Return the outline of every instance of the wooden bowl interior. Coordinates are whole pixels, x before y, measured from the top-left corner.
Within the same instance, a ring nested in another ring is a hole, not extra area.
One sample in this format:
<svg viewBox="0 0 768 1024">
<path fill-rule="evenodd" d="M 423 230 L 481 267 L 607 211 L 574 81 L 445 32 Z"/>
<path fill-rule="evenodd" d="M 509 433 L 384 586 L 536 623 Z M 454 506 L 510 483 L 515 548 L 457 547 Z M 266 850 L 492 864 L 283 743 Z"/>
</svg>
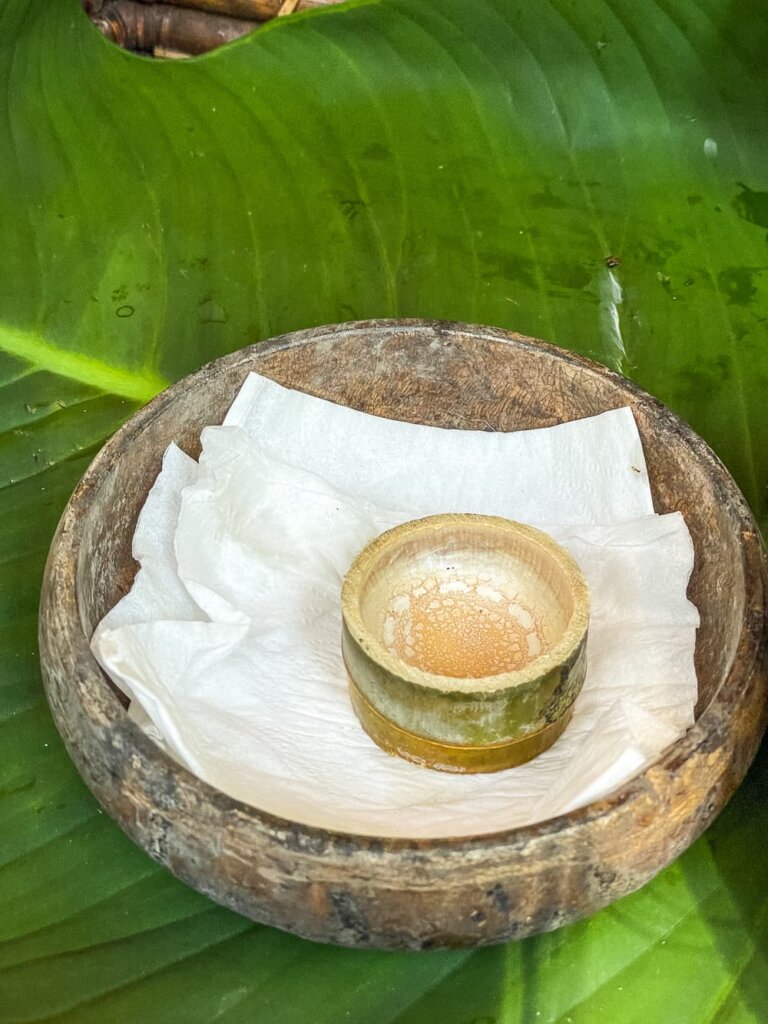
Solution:
<svg viewBox="0 0 768 1024">
<path fill-rule="evenodd" d="M 99 478 L 99 499 L 90 504 L 76 571 L 78 609 L 84 634 L 89 638 L 99 620 L 129 589 L 137 568 L 131 554 L 131 540 L 139 511 L 158 473 L 164 448 L 172 441 L 196 457 L 202 427 L 221 421 L 240 384 L 253 369 L 283 384 L 375 414 L 441 426 L 497 430 L 524 430 L 579 418 L 626 405 L 633 408 L 641 434 L 657 513 L 682 511 L 695 545 L 695 566 L 688 594 L 701 613 L 696 649 L 699 696 L 697 715 L 710 703 L 727 675 L 740 633 L 744 608 L 744 572 L 733 514 L 719 492 L 721 481 L 710 476 L 705 463 L 677 431 L 676 421 L 657 402 L 626 388 L 622 381 L 532 344 L 511 345 L 494 339 L 468 341 L 459 330 L 390 327 L 369 338 L 361 328 L 340 330 L 305 344 L 265 349 L 253 347 L 212 374 L 204 370 L 178 385 L 174 402 L 159 401 L 127 439 L 132 459 L 117 458 Z M 429 347 L 428 357 L 412 358 L 414 348 Z"/>
</svg>

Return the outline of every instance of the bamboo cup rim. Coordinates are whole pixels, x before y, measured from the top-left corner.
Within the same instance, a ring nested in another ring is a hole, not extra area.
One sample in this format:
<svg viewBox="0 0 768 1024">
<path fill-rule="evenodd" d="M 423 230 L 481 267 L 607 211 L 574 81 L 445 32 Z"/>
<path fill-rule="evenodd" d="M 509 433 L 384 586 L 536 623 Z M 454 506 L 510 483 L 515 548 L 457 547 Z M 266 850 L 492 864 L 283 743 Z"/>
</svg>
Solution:
<svg viewBox="0 0 768 1024">
<path fill-rule="evenodd" d="M 500 517 L 465 513 L 449 513 L 411 520 L 381 534 L 364 547 L 351 564 L 342 587 L 341 603 L 344 622 L 355 642 L 368 657 L 388 671 L 417 686 L 445 692 L 488 693 L 526 686 L 555 669 L 579 646 L 588 627 L 590 608 L 589 589 L 578 563 L 565 549 L 546 533 L 530 526 Z M 361 609 L 361 601 L 375 566 L 391 558 L 406 544 L 416 540 L 427 547 L 430 539 L 463 528 L 486 531 L 500 543 L 510 539 L 521 541 L 561 575 L 570 591 L 574 607 L 569 622 L 559 638 L 546 652 L 532 659 L 522 668 L 490 675 L 461 677 L 426 671 L 400 658 L 385 646 L 365 622 Z"/>
</svg>

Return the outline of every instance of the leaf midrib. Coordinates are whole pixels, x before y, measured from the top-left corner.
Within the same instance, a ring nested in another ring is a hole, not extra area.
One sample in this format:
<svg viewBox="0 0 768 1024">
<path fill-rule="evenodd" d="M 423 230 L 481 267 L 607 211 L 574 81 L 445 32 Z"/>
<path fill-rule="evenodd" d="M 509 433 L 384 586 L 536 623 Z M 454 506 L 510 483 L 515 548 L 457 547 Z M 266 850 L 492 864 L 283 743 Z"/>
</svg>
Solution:
<svg viewBox="0 0 768 1024">
<path fill-rule="evenodd" d="M 80 382 L 107 393 L 145 403 L 169 385 L 168 381 L 152 370 L 130 370 L 107 363 L 103 360 L 54 346 L 39 334 L 0 324 L 0 350 L 12 356 L 26 361 L 38 369 L 48 371 Z"/>
</svg>

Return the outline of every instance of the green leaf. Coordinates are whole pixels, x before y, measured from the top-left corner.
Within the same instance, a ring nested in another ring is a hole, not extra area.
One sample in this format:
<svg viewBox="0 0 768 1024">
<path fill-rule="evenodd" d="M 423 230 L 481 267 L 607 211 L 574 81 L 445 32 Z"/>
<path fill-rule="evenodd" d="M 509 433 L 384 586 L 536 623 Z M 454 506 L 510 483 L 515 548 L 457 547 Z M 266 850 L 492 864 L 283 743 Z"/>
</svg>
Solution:
<svg viewBox="0 0 768 1024">
<path fill-rule="evenodd" d="M 243 920 L 181 885 L 134 847 L 100 811 L 68 760 L 45 706 L 37 668 L 36 613 L 43 562 L 61 509 L 96 448 L 153 393 L 210 358 L 282 331 L 333 321 L 388 315 L 439 317 L 502 325 L 554 341 L 619 368 L 681 413 L 722 455 L 762 521 L 766 522 L 768 238 L 767 25 L 760 7 L 749 0 L 528 0 L 380 0 L 286 18 L 227 48 L 188 62 L 151 62 L 117 50 L 97 33 L 74 0 L 4 0 L 0 19 L 0 222 L 5 250 L 0 294 L 0 1021 L 236 1022 L 398 1024 L 580 1024 L 584 1022 L 764 1022 L 768 1017 L 767 755 L 706 837 L 644 889 L 582 924 L 517 944 L 473 952 L 382 954 L 319 947 Z"/>
</svg>

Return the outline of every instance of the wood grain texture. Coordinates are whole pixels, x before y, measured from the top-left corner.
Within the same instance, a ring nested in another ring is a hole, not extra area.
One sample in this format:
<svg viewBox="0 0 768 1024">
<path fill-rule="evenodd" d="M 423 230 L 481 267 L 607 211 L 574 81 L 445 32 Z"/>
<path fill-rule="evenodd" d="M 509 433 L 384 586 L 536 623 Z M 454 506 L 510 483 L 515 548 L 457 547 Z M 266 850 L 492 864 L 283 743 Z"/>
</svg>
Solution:
<svg viewBox="0 0 768 1024">
<path fill-rule="evenodd" d="M 490 328 L 420 321 L 371 321 L 294 333 L 232 354 L 208 365 L 159 396 L 122 428 L 93 461 L 63 515 L 49 555 L 41 600 L 40 643 L 43 677 L 54 718 L 75 763 L 97 798 L 133 840 L 182 879 L 212 898 L 257 920 L 315 939 L 355 947 L 420 948 L 482 945 L 552 929 L 591 913 L 639 887 L 682 852 L 719 813 L 745 774 L 765 728 L 768 685 L 765 556 L 753 518 L 731 477 L 704 442 L 659 402 L 601 366 L 531 339 Z M 173 440 L 197 456 L 202 426 L 221 421 L 237 389 L 251 369 L 282 383 L 371 413 L 447 427 L 506 430 L 544 426 L 626 405 L 632 406 L 641 433 L 657 512 L 683 511 L 697 555 L 689 593 L 703 617 L 695 652 L 700 691 L 696 724 L 655 763 L 614 795 L 565 816 L 505 833 L 445 840 L 384 840 L 328 832 L 277 818 L 227 797 L 168 759 L 126 716 L 123 703 L 92 657 L 87 643 L 98 621 L 130 587 L 136 568 L 129 551 L 137 514 L 160 468 L 162 451 Z"/>
</svg>

